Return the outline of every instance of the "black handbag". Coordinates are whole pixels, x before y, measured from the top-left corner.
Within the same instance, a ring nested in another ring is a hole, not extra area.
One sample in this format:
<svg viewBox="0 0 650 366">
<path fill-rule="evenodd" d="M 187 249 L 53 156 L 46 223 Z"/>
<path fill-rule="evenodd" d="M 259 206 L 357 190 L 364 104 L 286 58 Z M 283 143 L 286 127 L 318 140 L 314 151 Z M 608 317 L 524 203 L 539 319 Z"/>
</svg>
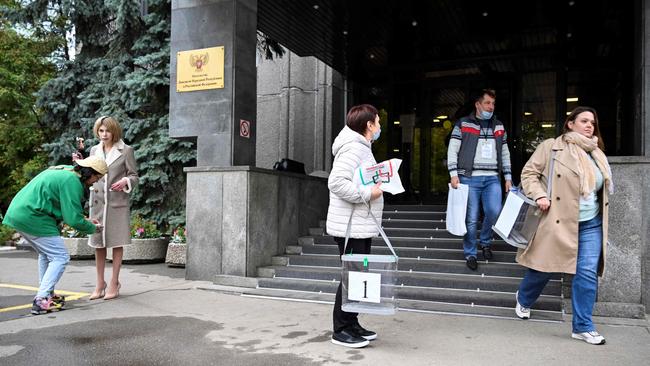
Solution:
<svg viewBox="0 0 650 366">
<path fill-rule="evenodd" d="M 286 158 L 284 158 L 274 164 L 273 168 L 274 170 L 290 172 L 302 174 L 306 174 L 304 164 L 300 162 Z"/>
</svg>

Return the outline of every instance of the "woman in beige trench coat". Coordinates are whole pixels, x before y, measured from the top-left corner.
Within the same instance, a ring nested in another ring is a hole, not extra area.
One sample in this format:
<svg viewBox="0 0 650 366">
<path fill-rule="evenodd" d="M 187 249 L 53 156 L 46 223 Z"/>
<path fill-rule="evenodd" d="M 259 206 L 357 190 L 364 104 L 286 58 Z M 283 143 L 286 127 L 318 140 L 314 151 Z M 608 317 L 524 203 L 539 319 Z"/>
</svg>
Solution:
<svg viewBox="0 0 650 366">
<path fill-rule="evenodd" d="M 559 138 L 547 140 L 540 144 L 522 170 L 522 186 L 527 195 L 532 198 L 545 213 L 542 217 L 536 233 L 527 248 L 517 251 L 517 261 L 528 268 L 517 293 L 516 315 L 524 320 L 530 318 L 530 308 L 537 299 L 554 272 L 574 274 L 572 285 L 572 307 L 573 311 L 572 338 L 582 340 L 591 344 L 605 344 L 605 338 L 596 331 L 592 321 L 592 313 L 595 302 L 599 276 L 603 275 L 605 262 L 608 224 L 608 198 L 613 188 L 611 170 L 603 152 L 604 147 L 600 133 L 596 111 L 589 107 L 578 107 L 570 113 L 564 125 L 564 132 Z M 547 197 L 546 186 L 551 173 L 552 197 Z M 554 158 L 553 171 L 550 173 L 550 160 Z"/>
<path fill-rule="evenodd" d="M 101 142 L 91 148 L 90 155 L 98 156 L 105 160 L 108 166 L 108 173 L 99 181 L 92 186 L 90 198 L 90 217 L 99 221 L 104 227 L 103 232 L 90 236 L 89 245 L 95 248 L 97 281 L 95 291 L 90 295 L 90 300 L 102 298 L 109 300 L 117 297 L 121 286 L 119 279 L 123 253 L 123 246 L 131 243 L 130 224 L 129 193 L 134 189 L 138 182 L 137 168 L 133 148 L 125 144 L 121 138 L 122 130 L 117 120 L 109 116 L 104 116 L 97 119 L 93 130 L 95 135 Z M 104 279 L 104 272 L 107 248 L 112 248 L 112 277 L 108 285 Z"/>
</svg>

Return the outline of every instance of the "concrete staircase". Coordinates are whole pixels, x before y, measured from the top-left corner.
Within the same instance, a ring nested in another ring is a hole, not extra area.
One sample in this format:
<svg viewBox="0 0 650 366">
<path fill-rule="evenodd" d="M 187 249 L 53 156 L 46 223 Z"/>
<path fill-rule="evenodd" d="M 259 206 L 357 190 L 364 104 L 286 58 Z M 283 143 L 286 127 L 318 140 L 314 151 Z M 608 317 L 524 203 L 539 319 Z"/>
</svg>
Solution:
<svg viewBox="0 0 650 366">
<path fill-rule="evenodd" d="M 462 238 L 450 235 L 445 229 L 445 207 L 438 205 L 395 205 L 384 207 L 383 226 L 399 257 L 398 292 L 400 310 L 451 313 L 484 316 L 514 318 L 515 293 L 526 269 L 515 263 L 515 249 L 501 240 L 494 240 L 492 247 L 494 258 L 488 263 L 479 251 L 479 267 L 477 271 L 472 271 L 466 267 L 462 249 Z M 308 301 L 333 303 L 341 272 L 337 246 L 332 237 L 325 234 L 323 227 L 310 229 L 310 235 L 299 239 L 298 245 L 288 246 L 285 255 L 273 258 L 273 266 L 258 268 L 258 287 L 245 292 L 244 296 L 266 297 Z M 551 280 L 533 309 L 533 320 L 558 321 L 563 320 L 562 301 L 562 281 L 559 275 Z M 389 250 L 381 238 L 374 238 L 372 254 L 389 254 Z"/>
</svg>

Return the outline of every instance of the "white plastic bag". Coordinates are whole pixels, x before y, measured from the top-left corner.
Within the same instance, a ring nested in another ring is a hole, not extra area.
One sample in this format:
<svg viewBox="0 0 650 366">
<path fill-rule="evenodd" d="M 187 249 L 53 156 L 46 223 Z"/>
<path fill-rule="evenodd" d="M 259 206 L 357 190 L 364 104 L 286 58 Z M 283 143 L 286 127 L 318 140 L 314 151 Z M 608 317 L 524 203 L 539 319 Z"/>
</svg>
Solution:
<svg viewBox="0 0 650 366">
<path fill-rule="evenodd" d="M 525 248 L 536 233 L 542 214 L 536 203 L 527 197 L 514 186 L 509 192 L 498 218 L 493 228 L 496 233 L 509 244 L 518 248 Z"/>
<path fill-rule="evenodd" d="M 467 233 L 466 224 L 466 219 L 467 203 L 469 190 L 469 186 L 465 184 L 459 184 L 457 189 L 452 188 L 450 183 L 448 185 L 449 189 L 446 216 L 446 230 L 453 235 L 463 236 Z"/>
</svg>

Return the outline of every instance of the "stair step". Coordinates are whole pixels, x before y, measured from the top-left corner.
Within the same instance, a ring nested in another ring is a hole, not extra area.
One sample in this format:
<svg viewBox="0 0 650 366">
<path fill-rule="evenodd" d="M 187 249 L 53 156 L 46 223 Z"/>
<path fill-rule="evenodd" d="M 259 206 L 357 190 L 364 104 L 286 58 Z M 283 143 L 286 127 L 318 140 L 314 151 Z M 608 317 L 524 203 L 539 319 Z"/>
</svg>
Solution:
<svg viewBox="0 0 650 366">
<path fill-rule="evenodd" d="M 409 258 L 448 259 L 464 259 L 462 246 L 454 249 L 425 248 L 402 247 L 394 246 L 395 251 L 400 258 Z M 338 245 L 326 244 L 313 244 L 315 245 L 288 246 L 285 254 L 316 254 L 339 255 L 339 250 Z M 493 250 L 493 262 L 505 262 L 514 263 L 516 253 L 511 251 L 501 251 Z M 391 253 L 388 247 L 384 245 L 374 245 L 371 250 L 371 254 L 382 254 L 387 255 Z M 482 253 L 479 249 L 478 254 L 478 260 L 484 260 Z"/>
<path fill-rule="evenodd" d="M 462 239 L 462 236 L 457 236 L 450 233 L 446 230 L 445 223 L 436 222 L 414 224 L 414 227 L 407 227 L 389 222 L 384 221 L 382 225 L 387 236 L 392 239 L 395 238 L 415 238 L 438 239 Z M 328 236 L 325 227 L 313 227 L 309 229 L 309 236 Z M 495 236 L 492 242 L 499 241 L 504 242 Z"/>
<path fill-rule="evenodd" d="M 384 229 L 386 235 L 390 237 L 415 237 L 434 238 L 432 237 L 441 238 L 455 238 L 457 237 L 448 232 L 443 228 L 434 229 L 414 228 L 404 228 L 388 227 Z"/>
<path fill-rule="evenodd" d="M 446 222 L 439 220 L 428 220 L 402 219 L 384 218 L 382 221 L 382 226 L 385 228 L 418 228 L 433 229 L 437 228 L 439 229 L 446 230 Z"/>
<path fill-rule="evenodd" d="M 436 212 L 446 212 L 446 204 L 442 205 L 437 205 L 384 205 L 384 211 L 415 211 Z"/>
<path fill-rule="evenodd" d="M 406 247 L 448 249 L 455 249 L 462 248 L 462 238 L 458 237 L 448 238 L 412 238 L 392 237 L 390 238 L 392 246 Z M 301 245 L 319 244 L 324 245 L 337 245 L 332 236 L 328 235 L 322 236 L 306 236 L 298 238 L 298 243 Z M 491 247 L 493 251 L 507 251 L 516 252 L 517 249 L 507 244 L 502 240 L 493 240 Z M 379 237 L 372 239 L 372 246 L 385 246 L 383 239 Z"/>
<path fill-rule="evenodd" d="M 457 273 L 473 275 L 480 274 L 492 276 L 515 277 L 523 277 L 526 268 L 514 263 L 492 262 L 479 261 L 479 266 L 477 271 L 470 270 L 466 265 L 465 260 L 422 259 L 400 258 L 398 267 L 401 271 L 424 272 L 447 273 Z M 308 266 L 340 268 L 341 264 L 339 255 L 288 255 L 284 257 L 290 266 Z M 272 265 L 279 265 L 275 261 Z M 558 274 L 552 278 L 559 278 Z"/>
<path fill-rule="evenodd" d="M 470 290 L 491 291 L 509 292 L 514 293 L 518 288 L 521 278 L 513 277 L 495 277 L 476 275 L 469 275 L 442 273 L 413 273 L 398 271 L 396 283 L 400 285 L 423 287 L 454 288 Z M 258 273 L 262 278 L 263 274 L 267 277 L 327 281 L 340 281 L 341 272 L 341 268 L 323 268 L 307 267 L 285 266 L 277 266 L 275 267 L 261 267 Z M 559 296 L 561 293 L 561 281 L 557 280 L 553 280 L 548 283 L 542 294 Z"/>
<path fill-rule="evenodd" d="M 519 320 L 514 313 L 514 308 L 459 304 L 424 301 L 404 300 L 399 300 L 398 304 L 400 311 L 411 311 L 433 313 L 452 315 L 465 315 L 495 317 L 507 319 Z M 258 297 L 289 301 L 301 301 L 330 304 L 334 304 L 334 294 L 330 293 L 317 293 L 288 290 L 262 288 L 246 290 L 241 296 L 252 297 Z M 529 321 L 548 321 L 559 322 L 563 321 L 563 313 L 553 311 L 533 310 L 532 317 Z"/>
<path fill-rule="evenodd" d="M 446 212 L 438 212 L 416 211 L 383 211 L 382 218 L 387 219 L 408 219 L 431 220 L 441 220 L 446 218 Z"/>
<path fill-rule="evenodd" d="M 325 233 L 325 228 L 321 227 L 317 227 L 319 228 L 309 228 L 309 235 L 312 236 L 323 236 Z"/>
<path fill-rule="evenodd" d="M 396 286 L 397 296 L 400 300 L 410 300 L 453 303 L 458 304 L 509 307 L 514 309 L 516 304 L 514 292 L 505 292 L 483 291 L 443 288 L 400 286 Z M 285 278 L 276 278 L 272 279 L 262 278 L 258 282 L 258 288 L 272 288 L 310 292 L 323 293 L 336 293 L 339 283 L 332 281 L 327 281 L 305 280 Z M 557 296 L 542 295 L 538 299 L 532 309 L 555 311 L 560 311 L 562 304 L 561 298 Z"/>
</svg>

